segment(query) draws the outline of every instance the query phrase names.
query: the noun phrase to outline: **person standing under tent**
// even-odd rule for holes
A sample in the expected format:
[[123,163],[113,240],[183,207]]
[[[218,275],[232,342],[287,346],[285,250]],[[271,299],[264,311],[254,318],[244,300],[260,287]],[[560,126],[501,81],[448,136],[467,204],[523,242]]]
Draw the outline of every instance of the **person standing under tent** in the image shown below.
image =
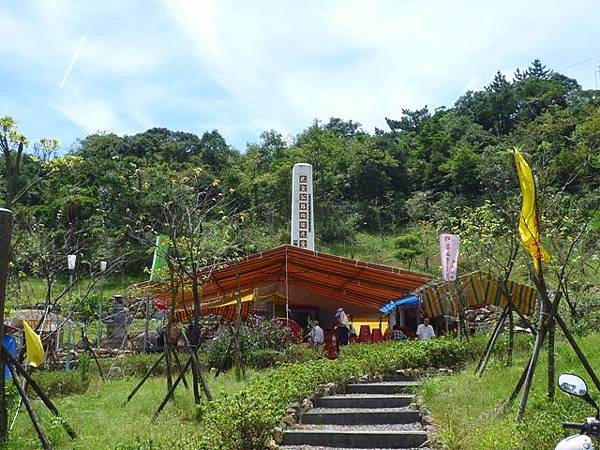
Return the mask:
[[400,324],[399,326],[398,324],[394,326],[392,334],[392,338],[394,341],[398,341],[407,339],[407,337],[401,329]]
[[335,319],[339,345],[347,345],[349,342],[349,321],[347,316],[342,307],[337,309],[334,317]]
[[324,343],[324,330],[320,327],[319,322],[318,320],[314,320],[313,323],[313,327],[311,331],[311,340],[313,345],[318,346],[323,345]]
[[417,337],[422,340],[429,340],[435,337],[435,333],[433,328],[430,324],[429,318],[425,317],[422,324],[418,325],[416,333]]

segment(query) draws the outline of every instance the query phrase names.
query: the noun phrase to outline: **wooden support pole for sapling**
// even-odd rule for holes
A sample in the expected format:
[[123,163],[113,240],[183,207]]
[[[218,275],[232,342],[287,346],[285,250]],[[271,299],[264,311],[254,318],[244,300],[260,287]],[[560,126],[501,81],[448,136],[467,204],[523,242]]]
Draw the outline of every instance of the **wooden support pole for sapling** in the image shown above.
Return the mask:
[[[41,423],[34,410],[24,388],[19,379],[17,375],[16,371],[11,364],[8,364],[8,367],[16,387],[28,413],[35,430],[37,434],[43,449],[46,450],[52,449],[52,445],[46,436],[43,430]],[[4,375],[2,372],[2,378]]]
[[480,359],[475,371],[478,376],[482,376],[486,366],[489,358],[494,347],[502,327],[506,318],[507,312],[507,307],[505,307],[495,326],[495,327],[488,341],[485,351]]
[[87,350],[92,356],[94,360],[102,380],[105,381],[105,378],[100,364],[96,354],[92,347],[90,342],[86,335],[84,329],[83,331],[83,327],[81,327],[82,339],[82,341]]
[[123,404],[124,405],[132,399],[137,392],[142,386],[145,382],[150,376],[151,374],[159,364],[165,357],[165,353],[163,352],[154,364],[147,371],[142,378],[138,384],[136,385]]
[[[12,233],[13,217],[13,212],[7,209],[0,208],[0,344],[4,344],[4,330],[6,289],[8,273],[8,267],[10,252],[10,245]],[[8,439],[8,414],[6,405],[5,386],[4,373],[5,375],[5,359],[2,354],[4,352],[0,352],[0,443],[5,443]]]
[[567,325],[562,318],[557,312],[555,315],[555,319],[557,323],[573,349],[592,380],[597,390],[600,390],[600,380],[592,367],[577,343]]
[[[506,407],[510,406],[514,401],[518,395],[522,388],[524,383],[527,376],[528,370],[531,365],[531,361],[533,356],[533,353],[529,359],[527,364],[524,369],[518,381],[516,386],[506,404]],[[559,291],[556,295],[552,304],[550,315],[556,318],[558,307],[562,293]],[[538,337],[539,336],[543,343],[545,339],[548,329],[547,327],[540,327],[538,334],[536,336],[536,342]]]
[[[58,409],[47,395],[38,384],[18,361],[9,351],[5,346],[2,346],[2,353],[8,362],[18,373],[24,377],[27,382],[49,410],[57,417],[62,417],[60,414]],[[63,427],[72,440],[78,436],[68,423],[64,420],[61,421]]]
[[[192,364],[192,382],[194,398],[195,403],[198,404],[200,403],[200,395],[198,387],[198,375],[194,364]],[[195,349],[190,340],[184,328],[182,333],[187,345],[191,352],[191,355],[195,355]],[[183,374],[183,370],[179,366],[179,362],[178,358],[174,352],[174,355],[178,362],[178,367]],[[182,379],[187,389],[187,384],[185,374]]]
[[191,356],[186,363],[183,369],[173,383],[173,384],[168,391],[165,397],[159,406],[157,410],[151,420],[151,422],[155,421],[155,420],[163,409],[169,400],[173,398],[173,394],[179,383],[183,377],[185,373],[189,368],[192,362]]
[[520,422],[524,414],[533,380],[533,378],[539,355],[547,329],[547,313],[543,300],[539,308],[540,328],[544,330],[544,333],[538,333],[534,346],[531,358],[526,373],[522,395],[516,418],[516,422]]
[[202,368],[197,358],[195,351],[193,350],[191,354],[192,363],[192,367],[195,368],[197,380],[200,383],[205,395],[209,401],[212,401],[213,399],[211,392],[209,390],[205,380],[202,374]]
[[555,321],[553,315],[548,318],[549,321],[548,326],[548,361],[547,368],[548,376],[547,395],[549,400],[552,401],[554,400],[555,392]]
[[508,315],[509,321],[509,338],[507,354],[507,365],[508,367],[512,366],[513,362],[514,342],[514,336],[515,332],[514,325],[513,308],[513,304],[511,301],[509,304],[509,311]]
[[[182,369],[183,371],[181,363],[176,350],[174,348],[172,354],[172,355],[175,361],[175,364],[177,368],[181,373]],[[189,390],[189,386],[185,377],[185,375],[182,380],[183,383],[185,388]]]
[[217,378],[223,370],[225,365],[225,363],[232,349],[233,343],[233,337],[229,342],[227,348],[216,372],[213,378]]

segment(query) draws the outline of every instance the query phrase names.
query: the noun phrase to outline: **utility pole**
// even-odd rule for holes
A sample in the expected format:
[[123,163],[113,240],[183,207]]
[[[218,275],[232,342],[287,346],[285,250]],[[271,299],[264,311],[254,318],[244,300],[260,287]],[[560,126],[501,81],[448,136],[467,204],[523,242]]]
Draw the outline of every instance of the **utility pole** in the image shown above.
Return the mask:
[[[4,339],[4,319],[6,295],[6,289],[8,273],[8,268],[13,220],[13,212],[7,209],[0,208],[0,345],[3,345]],[[4,352],[0,350],[0,442],[3,443],[8,440],[8,421],[5,392],[5,367]]]

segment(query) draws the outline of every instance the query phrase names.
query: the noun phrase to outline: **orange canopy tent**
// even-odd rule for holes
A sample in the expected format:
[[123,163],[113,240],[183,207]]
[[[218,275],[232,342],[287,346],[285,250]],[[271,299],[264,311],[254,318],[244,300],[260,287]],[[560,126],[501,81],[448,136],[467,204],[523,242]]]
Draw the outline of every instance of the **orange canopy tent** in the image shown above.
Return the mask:
[[[379,308],[387,301],[409,293],[426,283],[430,279],[423,274],[331,255],[288,245],[284,245],[215,267],[205,267],[199,272],[203,279],[201,309],[202,314],[216,313],[230,319],[235,313],[237,295],[242,298],[243,314],[252,306],[268,303],[275,313],[279,307],[279,315],[286,316],[285,305],[290,308],[309,307],[331,311],[341,307],[349,314],[359,317],[379,317]],[[145,290],[154,298],[170,304],[170,292],[166,284],[149,282],[136,286]],[[193,299],[191,290],[186,290],[178,295],[176,314],[182,319],[193,311]],[[281,315],[282,304],[284,308]]]

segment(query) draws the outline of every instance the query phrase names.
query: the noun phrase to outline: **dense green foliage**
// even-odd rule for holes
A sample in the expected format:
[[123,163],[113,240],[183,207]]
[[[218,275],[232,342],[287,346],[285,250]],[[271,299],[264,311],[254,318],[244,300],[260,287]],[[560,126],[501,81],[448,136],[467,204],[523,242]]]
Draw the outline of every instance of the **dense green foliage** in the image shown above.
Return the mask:
[[512,81],[498,73],[484,90],[463,94],[451,108],[405,110],[401,118],[387,120],[391,130],[364,131],[358,123],[334,118],[325,123],[317,122],[290,140],[275,131],[266,131],[258,144],[250,144],[243,154],[232,148],[216,130],[199,135],[156,128],[129,137],[108,133],[86,136],[65,155],[52,158],[38,145],[32,154],[24,154],[18,188],[36,181],[17,203],[28,207],[21,218],[20,226],[35,231],[22,244],[26,250],[16,262],[23,271],[44,277],[43,269],[30,256],[54,242],[62,244],[63,252],[78,247],[88,262],[128,252],[125,268],[134,272],[149,264],[148,244],[139,241],[139,230],[161,228],[164,204],[181,182],[201,189],[218,179],[222,193],[235,189],[233,208],[249,212],[250,222],[242,248],[248,251],[287,241],[291,166],[297,162],[313,163],[315,178],[315,215],[319,243],[352,242],[357,230],[385,233],[420,220],[448,223],[449,217],[458,217],[464,209],[512,196],[518,191],[509,151],[515,145],[522,145],[540,177],[541,198],[560,192],[561,202],[553,211],[589,211],[597,208],[600,189],[600,99],[597,91],[583,91],[576,81],[544,68],[537,60],[526,71],[517,70]]
[[[178,234],[179,255],[174,268],[178,278],[200,266],[287,242],[290,211],[291,167],[298,162],[310,162],[314,168],[317,249],[410,267],[434,274],[438,271],[436,237],[439,232],[457,232],[462,240],[460,271],[483,270],[524,280],[528,274],[528,259],[515,243],[515,226],[520,205],[519,191],[511,155],[512,147],[520,145],[538,177],[543,239],[552,257],[547,280],[552,289],[562,289],[572,317],[576,320],[597,315],[597,285],[600,249],[600,92],[581,89],[576,81],[547,69],[537,59],[527,70],[517,70],[511,80],[498,73],[483,90],[464,93],[453,106],[402,112],[402,117],[386,119],[390,130],[364,131],[358,122],[332,118],[326,123],[316,121],[295,137],[285,138],[274,130],[264,132],[259,143],[249,144],[243,153],[231,147],[217,131],[195,134],[156,128],[128,137],[105,132],[84,137],[68,153],[56,156],[56,143],[51,140],[29,147],[13,120],[2,118],[0,136],[13,153],[26,146],[16,178],[13,161],[7,166],[0,157],[4,197],[18,213],[15,233],[19,236],[12,261],[11,298],[23,305],[49,299],[66,277],[65,254],[79,254],[78,275],[97,274],[98,261],[104,259],[127,276],[144,277],[143,272],[150,264],[155,233]],[[93,292],[76,308],[79,320],[93,319],[97,302]],[[46,290],[27,296],[23,281],[42,280]],[[372,236],[369,252],[359,250],[363,236]],[[390,252],[386,239],[399,236]],[[65,308],[69,296],[64,294],[59,303]]]

